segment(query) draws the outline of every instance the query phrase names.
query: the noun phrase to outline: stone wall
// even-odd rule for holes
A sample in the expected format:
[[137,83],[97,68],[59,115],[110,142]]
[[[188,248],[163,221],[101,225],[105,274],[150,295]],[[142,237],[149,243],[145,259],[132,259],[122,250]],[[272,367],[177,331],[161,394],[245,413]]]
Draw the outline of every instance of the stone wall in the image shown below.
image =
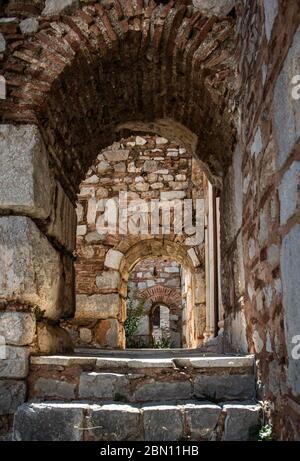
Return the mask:
[[300,361],[293,358],[292,351],[296,344],[295,336],[300,334],[300,313],[298,276],[300,269],[299,252],[300,226],[299,202],[300,118],[300,102],[295,97],[294,77],[300,74],[300,4],[296,1],[266,0],[262,2],[239,2],[237,32],[239,39],[238,53],[240,86],[240,117],[237,121],[238,141],[232,164],[225,178],[221,200],[222,204],[223,301],[225,308],[225,332],[229,347],[239,351],[256,353],[261,397],[271,402],[272,421],[276,438],[286,439],[299,438],[300,396],[299,377]]
[[72,343],[66,331],[59,327],[58,320],[74,313],[73,257],[72,253],[75,248],[76,215],[75,208],[65,194],[50,169],[46,149],[36,126],[29,125],[17,127],[5,124],[0,126],[0,298],[0,437],[10,428],[11,416],[19,405],[26,399],[26,379],[28,372],[28,359],[30,353],[59,353],[72,351]]
[[[127,250],[144,239],[167,239],[176,240],[177,244],[181,245],[186,258],[194,271],[203,271],[204,259],[204,199],[207,181],[198,163],[187,150],[176,143],[158,136],[133,136],[114,144],[100,153],[81,185],[78,197],[77,214],[78,218],[76,260],[76,308],[75,319],[69,325],[75,344],[106,347],[124,347],[123,325],[125,318],[122,299],[126,299],[127,287],[126,272],[122,266],[122,259]],[[183,228],[181,234],[175,234],[176,220],[183,218],[176,210],[183,210],[183,199],[189,199],[192,207],[190,225]],[[128,193],[124,203],[128,204],[128,222],[120,227],[120,215],[118,215],[117,226],[113,227],[112,213],[115,209],[120,210],[120,198],[123,193]],[[157,224],[156,228],[154,217],[142,210],[141,219],[137,219],[134,207],[140,200],[144,200],[156,210]],[[195,227],[196,199],[202,204],[202,212],[196,233]],[[176,251],[170,250],[169,256],[179,259]],[[133,266],[141,259],[141,255],[137,252]],[[166,220],[170,208],[170,230]],[[197,299],[190,302],[197,303]]]

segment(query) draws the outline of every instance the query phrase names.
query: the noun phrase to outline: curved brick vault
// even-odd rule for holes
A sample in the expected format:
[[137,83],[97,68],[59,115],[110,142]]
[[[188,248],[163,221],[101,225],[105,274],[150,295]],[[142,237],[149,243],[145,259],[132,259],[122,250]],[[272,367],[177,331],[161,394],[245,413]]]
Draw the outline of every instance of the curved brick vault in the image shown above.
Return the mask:
[[180,307],[181,301],[181,295],[180,290],[176,289],[168,288],[161,285],[157,285],[140,291],[137,295],[138,298],[145,299],[150,302],[154,305],[159,303],[164,304],[171,309]]
[[[48,147],[56,174],[72,199],[86,172],[101,148],[110,145],[119,136],[115,131],[117,126],[130,121],[145,122],[167,119],[181,124],[195,135],[195,152],[213,175],[220,176],[229,162],[234,140],[234,132],[231,117],[234,89],[235,65],[233,57],[235,20],[230,16],[220,19],[214,16],[209,18],[205,17],[186,0],[163,2],[130,0],[122,2],[118,1],[90,2],[83,4],[72,12],[54,16],[39,16],[40,25],[37,33],[27,36],[18,35],[12,25],[5,33],[8,45],[3,64],[4,75],[7,81],[7,99],[1,103],[1,121],[21,122],[38,124]],[[14,14],[23,18],[31,13],[16,10]],[[176,138],[176,123],[173,131]],[[6,15],[13,14],[4,10]]]

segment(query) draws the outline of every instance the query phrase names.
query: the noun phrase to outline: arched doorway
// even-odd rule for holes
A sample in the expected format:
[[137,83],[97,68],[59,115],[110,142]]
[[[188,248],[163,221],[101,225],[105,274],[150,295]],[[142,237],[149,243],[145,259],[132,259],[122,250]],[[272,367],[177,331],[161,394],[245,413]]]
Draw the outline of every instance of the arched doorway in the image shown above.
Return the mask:
[[[149,257],[138,262],[129,275],[126,309],[125,331],[127,347],[135,347],[178,348],[182,347],[183,323],[182,321],[185,314],[183,301],[185,297],[184,288],[183,272],[180,264],[175,261],[168,258]],[[126,326],[131,326],[136,318],[136,327],[134,331],[127,331]],[[165,314],[165,320],[163,320],[163,314]],[[154,330],[157,330],[157,334],[154,334]],[[155,318],[159,322],[154,322]],[[167,312],[163,310],[166,308]]]
[[150,320],[150,331],[152,342],[154,348],[164,349],[171,348],[174,344],[174,338],[172,338],[171,322],[170,313],[170,308],[162,304],[158,304],[153,307],[151,311]]

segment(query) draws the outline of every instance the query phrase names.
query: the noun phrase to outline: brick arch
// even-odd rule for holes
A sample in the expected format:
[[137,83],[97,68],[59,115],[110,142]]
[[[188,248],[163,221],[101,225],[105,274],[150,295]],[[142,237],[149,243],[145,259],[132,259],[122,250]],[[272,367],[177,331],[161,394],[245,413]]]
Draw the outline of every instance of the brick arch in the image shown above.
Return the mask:
[[168,288],[161,285],[157,285],[143,290],[137,293],[137,297],[149,301],[154,305],[160,303],[165,305],[170,308],[170,310],[178,308],[181,303],[181,295],[180,290],[176,289]]
[[122,2],[111,1],[82,4],[70,14],[65,13],[54,17],[40,17],[40,30],[33,36],[21,40],[8,37],[9,41],[8,52],[4,59],[3,68],[7,83],[7,100],[2,102],[2,120],[37,124],[43,134],[57,175],[65,189],[73,197],[88,168],[101,148],[111,144],[118,136],[115,128],[131,120],[146,122],[169,119],[185,126],[196,136],[196,153],[214,175],[221,176],[229,162],[234,140],[233,124],[230,116],[234,90],[234,63],[232,58],[234,46],[234,18],[206,17],[193,7],[193,2],[188,0],[160,2],[138,0]]
[[[184,338],[184,347],[190,348],[195,347],[195,342],[194,332],[196,328],[194,302],[196,285],[195,280],[197,268],[201,264],[196,255],[197,261],[191,256],[186,246],[165,236],[160,238],[150,238],[140,239],[136,242],[132,241],[126,243],[122,242],[113,250],[108,251],[104,265],[107,269],[113,266],[119,273],[120,282],[119,287],[120,302],[119,309],[119,319],[122,331],[122,326],[126,318],[126,302],[128,290],[128,285],[129,274],[138,262],[149,257],[167,257],[181,264],[185,271],[188,282],[190,296],[189,294],[185,308],[186,323],[185,321],[183,336]],[[121,347],[125,347],[125,337],[121,338],[122,332],[120,338],[122,339],[121,343]],[[117,265],[111,264],[111,259],[116,260]]]

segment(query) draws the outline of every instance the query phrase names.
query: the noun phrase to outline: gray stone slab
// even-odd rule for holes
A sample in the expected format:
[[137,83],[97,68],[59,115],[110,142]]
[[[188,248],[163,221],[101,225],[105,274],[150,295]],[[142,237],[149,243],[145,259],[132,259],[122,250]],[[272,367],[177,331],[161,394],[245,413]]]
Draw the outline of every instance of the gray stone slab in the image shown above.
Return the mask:
[[91,406],[91,410],[89,415],[87,427],[91,427],[89,434],[93,441],[136,441],[142,439],[142,418],[140,410],[132,406],[120,404],[108,404],[100,406]]
[[285,314],[285,329],[286,345],[289,357],[288,366],[288,383],[294,395],[298,396],[300,393],[300,361],[293,352],[297,343],[294,338],[299,335],[300,329],[300,306],[299,285],[300,263],[300,224],[294,226],[288,234],[284,237],[281,252],[281,267],[283,298],[283,303]]
[[54,238],[64,247],[70,251],[74,251],[76,243],[76,238],[77,218],[76,211],[74,206],[64,191],[60,184],[57,181],[55,185],[54,200],[55,206],[52,207],[49,222],[46,231],[47,235]]
[[192,441],[212,441],[216,439],[216,429],[221,413],[222,409],[220,406],[207,402],[202,403],[192,403],[184,405],[185,418],[190,436]]
[[36,382],[34,386],[35,395],[40,398],[44,398],[45,397],[50,398],[71,399],[75,399],[75,391],[76,385],[69,382],[46,378],[39,378]]
[[146,402],[158,400],[161,401],[179,400],[190,399],[192,395],[192,384],[188,381],[161,382],[153,381],[153,382],[145,384],[141,386],[135,391],[134,396],[134,400],[137,402]]
[[0,33],[0,53],[1,53],[5,52],[6,48],[6,41],[2,33]]
[[178,441],[183,439],[183,415],[182,411],[179,407],[171,405],[158,405],[156,406],[146,406],[142,407],[144,427],[144,437],[145,441]]
[[273,27],[276,18],[278,14],[278,0],[265,0],[263,1],[265,16],[265,28],[266,36],[268,41],[270,40]]
[[34,222],[29,218],[21,216],[0,217],[0,244],[1,248],[0,257],[0,289],[1,297],[10,300],[18,300],[19,302],[37,306],[46,311],[45,316],[56,319],[60,317],[60,292],[62,284],[62,267],[59,253],[54,249],[47,239],[40,231]]
[[14,414],[17,408],[24,403],[26,395],[26,385],[24,381],[20,381],[8,380],[0,380],[0,415]]
[[105,399],[114,399],[116,395],[125,395],[127,392],[128,381],[125,375],[113,373],[100,373],[93,372],[89,373],[83,373],[80,375],[79,390],[79,397],[86,399],[90,398]]
[[23,213],[35,218],[44,219],[50,215],[52,185],[50,176],[47,156],[43,142],[38,129],[35,125],[21,125],[17,126],[6,124],[0,125],[0,209]]
[[84,410],[88,408],[88,405],[74,403],[70,404],[60,403],[32,403],[30,404],[25,404],[18,408],[14,419],[13,436],[15,441],[79,441],[83,439],[84,414]]
[[299,189],[300,179],[300,161],[294,161],[284,175],[280,184],[279,189],[280,211],[280,224],[285,225],[290,217],[291,218],[296,213],[300,195]]
[[222,410],[226,412],[225,425],[223,439],[225,441],[247,441],[251,439],[251,433],[255,431],[260,423],[260,405],[251,404],[236,404],[224,404]]
[[214,401],[227,400],[244,400],[253,399],[255,396],[255,380],[253,374],[246,375],[240,374],[229,375],[224,374],[202,375],[199,374],[195,379],[194,384],[194,393],[197,398],[205,399]]
[[32,313],[14,312],[0,312],[0,335],[4,337],[7,345],[23,346],[30,344],[33,340],[35,335],[36,323],[35,317]]
[[288,158],[292,151],[296,142],[300,136],[300,107],[299,100],[294,98],[292,92],[293,88],[292,81],[293,77],[299,74],[300,37],[300,25],[295,34],[293,42],[286,58],[281,72],[276,83],[274,94],[274,113],[276,130],[276,134],[279,150],[277,162],[278,168],[281,168],[284,163]]
[[27,348],[23,347],[6,346],[5,351],[6,359],[0,359],[0,378],[24,378],[28,375],[28,371],[29,353]]

